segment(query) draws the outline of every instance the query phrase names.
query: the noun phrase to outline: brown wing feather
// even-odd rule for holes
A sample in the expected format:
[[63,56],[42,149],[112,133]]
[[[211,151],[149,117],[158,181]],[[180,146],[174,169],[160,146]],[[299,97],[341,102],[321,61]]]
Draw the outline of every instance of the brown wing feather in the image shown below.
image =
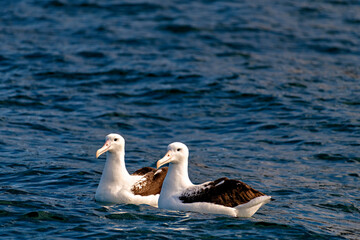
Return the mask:
[[132,174],[130,175],[144,175],[149,172],[153,172],[157,170],[156,169],[151,167],[145,167],[137,170]]
[[246,203],[255,198],[261,196],[266,195],[254,189],[248,185],[242,182],[237,180],[233,180],[226,178],[220,178],[220,179],[210,182],[204,184],[200,186],[195,186],[182,194],[179,198],[183,203],[206,202],[213,203],[229,207],[234,207]]
[[[146,172],[145,173],[142,179],[141,179],[136,183],[134,185],[131,190],[135,195],[139,195],[144,196],[160,194],[163,182],[168,170],[168,167],[165,167],[157,170],[158,169],[147,167],[136,171],[136,172],[131,175],[143,175],[138,173]],[[134,174],[137,173],[139,174]]]

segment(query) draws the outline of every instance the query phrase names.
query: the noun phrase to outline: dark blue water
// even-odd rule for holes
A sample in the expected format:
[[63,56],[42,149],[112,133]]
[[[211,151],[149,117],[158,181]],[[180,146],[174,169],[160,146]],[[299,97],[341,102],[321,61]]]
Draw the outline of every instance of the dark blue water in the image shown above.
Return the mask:
[[[282,1],[176,1],[12,0],[0,2],[0,19],[0,235],[1,239],[104,239],[110,238],[177,239],[186,238],[201,239],[360,239],[360,207],[360,2],[356,0]],[[225,176],[242,180],[277,199],[263,207],[250,219],[241,219],[224,216],[161,210],[150,207],[120,204],[107,207],[94,201],[94,195],[105,160],[95,158],[95,151],[103,145],[105,135],[112,132],[121,133],[126,139],[126,161],[129,172],[144,166],[151,166],[166,153],[166,146],[173,141],[183,141],[190,149],[190,178],[195,184]]]

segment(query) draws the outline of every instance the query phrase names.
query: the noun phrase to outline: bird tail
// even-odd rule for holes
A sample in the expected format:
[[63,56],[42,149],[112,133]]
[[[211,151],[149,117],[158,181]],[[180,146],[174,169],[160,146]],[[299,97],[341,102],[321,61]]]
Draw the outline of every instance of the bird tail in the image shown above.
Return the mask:
[[242,204],[236,207],[235,206],[237,218],[238,217],[250,217],[254,214],[255,214],[258,209],[265,204],[271,201],[271,196],[264,195],[266,196],[260,196],[253,199],[247,203],[246,204]]

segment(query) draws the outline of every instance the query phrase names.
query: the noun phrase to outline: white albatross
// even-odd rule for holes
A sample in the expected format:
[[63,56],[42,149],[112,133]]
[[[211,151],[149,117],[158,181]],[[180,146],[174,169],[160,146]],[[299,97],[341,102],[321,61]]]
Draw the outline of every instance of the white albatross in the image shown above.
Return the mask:
[[105,143],[103,147],[97,150],[96,155],[97,159],[102,154],[106,152],[107,154],[106,161],[98,187],[95,196],[95,200],[100,202],[115,203],[142,204],[147,204],[156,207],[158,206],[158,200],[163,181],[167,172],[167,169],[162,170],[149,167],[141,168],[130,175],[125,166],[125,141],[123,137],[118,134],[108,134],[105,139]]
[[188,162],[189,150],[185,144],[178,142],[174,142],[168,146],[168,151],[164,157],[157,162],[157,168],[170,162],[168,172],[163,183],[158,204],[159,208],[172,210],[191,211],[206,213],[223,214],[238,217],[250,217],[262,206],[270,201],[271,197],[264,194],[252,188],[243,182],[226,178],[221,178],[217,180],[203,183],[195,186],[190,180],[188,174]]

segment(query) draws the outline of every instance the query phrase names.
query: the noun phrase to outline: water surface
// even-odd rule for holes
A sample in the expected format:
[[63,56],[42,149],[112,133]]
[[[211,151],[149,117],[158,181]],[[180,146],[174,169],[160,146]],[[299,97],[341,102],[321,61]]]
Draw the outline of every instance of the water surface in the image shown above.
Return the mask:
[[[319,1],[169,1],[15,0],[3,2],[0,8],[0,181],[0,237],[6,239],[42,238],[63,239],[79,238],[94,239],[118,238],[169,239],[180,238],[267,239],[358,239],[360,210],[359,178],[360,114],[360,2],[351,0]],[[226,216],[161,210],[150,207],[121,204],[108,206],[94,202],[94,194],[106,159],[95,159],[95,151],[103,145],[105,135],[112,132],[121,133],[126,140],[126,161],[129,172],[144,166],[152,166],[165,154],[167,144],[176,141],[183,141],[190,149],[189,175],[194,184],[226,176],[242,180],[276,199],[263,207],[250,219],[239,219]]]

